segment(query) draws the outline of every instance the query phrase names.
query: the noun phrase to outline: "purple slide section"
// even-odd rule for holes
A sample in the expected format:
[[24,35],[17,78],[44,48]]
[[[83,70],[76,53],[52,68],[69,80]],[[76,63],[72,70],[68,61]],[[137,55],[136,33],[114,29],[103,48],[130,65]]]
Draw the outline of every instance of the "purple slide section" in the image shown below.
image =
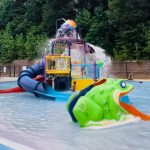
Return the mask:
[[34,93],[34,91],[39,91],[43,92],[45,91],[43,85],[44,83],[37,81],[32,78],[34,78],[38,75],[44,74],[44,70],[45,66],[43,61],[42,61],[37,64],[35,64],[27,69],[27,70],[22,71],[20,75],[19,76],[18,81],[18,85],[26,91],[29,92]]
[[26,70],[22,71],[20,75],[19,76],[18,81],[18,85],[23,89],[28,92],[30,92],[34,94],[39,97],[43,97],[47,99],[59,101],[67,101],[71,95],[71,93],[64,93],[56,91],[50,86],[47,84],[46,83],[37,81],[32,78],[34,78],[38,75],[44,74],[44,72],[45,66],[43,61],[40,62],[30,67]]

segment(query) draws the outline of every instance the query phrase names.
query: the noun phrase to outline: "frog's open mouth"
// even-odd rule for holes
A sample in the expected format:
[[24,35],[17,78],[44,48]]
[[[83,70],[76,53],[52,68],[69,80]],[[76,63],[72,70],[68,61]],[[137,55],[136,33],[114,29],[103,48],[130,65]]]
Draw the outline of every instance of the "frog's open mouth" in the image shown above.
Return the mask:
[[116,90],[113,95],[113,96],[116,103],[116,104],[120,106],[120,100],[121,102],[130,103],[129,97],[127,95],[132,89],[133,91],[133,86],[131,85],[127,85],[126,89],[122,90],[124,91]]

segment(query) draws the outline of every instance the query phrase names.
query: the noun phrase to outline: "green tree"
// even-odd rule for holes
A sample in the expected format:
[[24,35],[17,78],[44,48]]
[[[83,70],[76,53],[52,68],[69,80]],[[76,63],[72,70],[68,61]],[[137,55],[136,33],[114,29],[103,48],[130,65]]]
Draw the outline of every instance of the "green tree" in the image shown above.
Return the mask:
[[1,30],[5,28],[8,22],[13,20],[13,12],[12,5],[13,7],[13,2],[10,0],[6,1],[8,0],[3,0],[5,1],[1,1],[0,10],[1,8],[0,15],[0,28]]
[[147,27],[147,21],[149,20],[150,14],[149,12],[150,8],[150,1],[148,0],[141,0],[143,1],[137,0],[125,0],[127,1],[119,0],[111,0],[113,1],[109,1],[109,9],[107,13],[111,27],[111,31],[114,38],[114,39],[113,43],[115,52],[117,51],[118,53],[123,54],[124,52],[124,48],[123,50],[124,45],[126,47],[126,51],[128,54],[126,59],[144,59],[143,50],[146,45],[145,31]]
[[0,34],[1,38],[0,39],[0,53],[1,51],[0,55],[1,53],[0,57],[0,61],[5,62],[9,62],[15,59],[16,59],[17,55],[17,54],[14,48],[15,47],[14,43],[15,43],[13,36],[11,34],[11,30],[9,26],[9,23],[4,31],[3,29],[2,32]]
[[86,35],[86,40],[91,43],[102,47],[105,49],[106,49],[107,53],[111,54],[110,53],[111,47],[111,43],[109,41],[110,32],[110,28],[107,16],[106,14],[101,7],[97,7],[96,9],[95,7],[95,16],[93,18],[92,23],[90,28],[90,32]]
[[99,6],[100,7],[104,10],[107,10],[108,6],[108,0],[77,0],[75,4],[75,5],[77,9],[77,13],[79,13],[84,9],[86,8],[90,13],[93,17],[95,10],[95,8]]
[[34,26],[28,31],[26,38],[25,44],[24,44],[26,52],[27,58],[28,59],[32,60],[33,59],[38,57],[39,55],[39,50],[41,47],[43,42],[46,41],[46,37],[47,39],[46,35],[40,35],[39,32],[39,28],[38,28]]
[[[125,0],[80,0],[60,0],[62,1],[54,0],[0,0],[0,33],[1,37],[0,42],[0,60],[6,61],[16,59],[33,58],[40,54],[37,50],[38,45],[37,41],[44,41],[41,39],[45,39],[45,34],[49,37],[53,37],[56,31],[55,26],[56,20],[59,18],[72,19],[76,18],[82,37],[86,39],[87,41],[100,46],[107,50],[105,51],[115,58],[119,59],[149,59],[149,30],[150,22],[149,24],[150,12],[150,0]],[[58,27],[60,26],[62,22],[59,22]],[[36,32],[32,32],[36,30]]]
[[82,9],[84,10],[80,13],[78,15],[76,19],[76,21],[80,30],[80,33],[83,38],[85,38],[87,33],[89,33],[91,22],[92,24],[92,17],[89,11],[85,9]]
[[144,48],[143,53],[145,59],[150,59],[150,29],[148,29],[146,33],[146,40],[147,38],[146,42],[147,46]]
[[17,60],[18,59],[26,59],[27,55],[27,53],[25,49],[25,46],[24,42],[25,44],[25,39],[23,35],[23,34],[18,35],[20,34],[16,35],[15,40],[15,50],[18,54]]

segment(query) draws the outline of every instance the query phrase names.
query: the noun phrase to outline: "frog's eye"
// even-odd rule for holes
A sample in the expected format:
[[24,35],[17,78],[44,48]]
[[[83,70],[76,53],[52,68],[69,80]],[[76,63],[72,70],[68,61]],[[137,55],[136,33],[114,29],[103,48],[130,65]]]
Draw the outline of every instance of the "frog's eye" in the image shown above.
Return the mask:
[[120,84],[120,85],[122,88],[126,88],[126,84],[125,81],[121,81]]

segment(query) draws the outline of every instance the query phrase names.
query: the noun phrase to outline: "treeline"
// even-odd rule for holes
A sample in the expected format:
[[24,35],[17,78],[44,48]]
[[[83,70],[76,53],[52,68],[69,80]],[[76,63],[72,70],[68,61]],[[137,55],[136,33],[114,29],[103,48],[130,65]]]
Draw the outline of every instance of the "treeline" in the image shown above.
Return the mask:
[[80,0],[2,0],[0,3],[0,61],[4,62],[8,62],[17,59],[32,59],[41,56],[44,49],[44,42],[48,38],[54,37],[56,32],[55,27],[56,19],[61,18],[69,19],[73,19],[77,22],[81,36],[88,42],[100,46],[105,49],[107,53],[114,59],[129,60],[137,59],[138,60],[146,59],[150,59],[150,1],[148,0]]

